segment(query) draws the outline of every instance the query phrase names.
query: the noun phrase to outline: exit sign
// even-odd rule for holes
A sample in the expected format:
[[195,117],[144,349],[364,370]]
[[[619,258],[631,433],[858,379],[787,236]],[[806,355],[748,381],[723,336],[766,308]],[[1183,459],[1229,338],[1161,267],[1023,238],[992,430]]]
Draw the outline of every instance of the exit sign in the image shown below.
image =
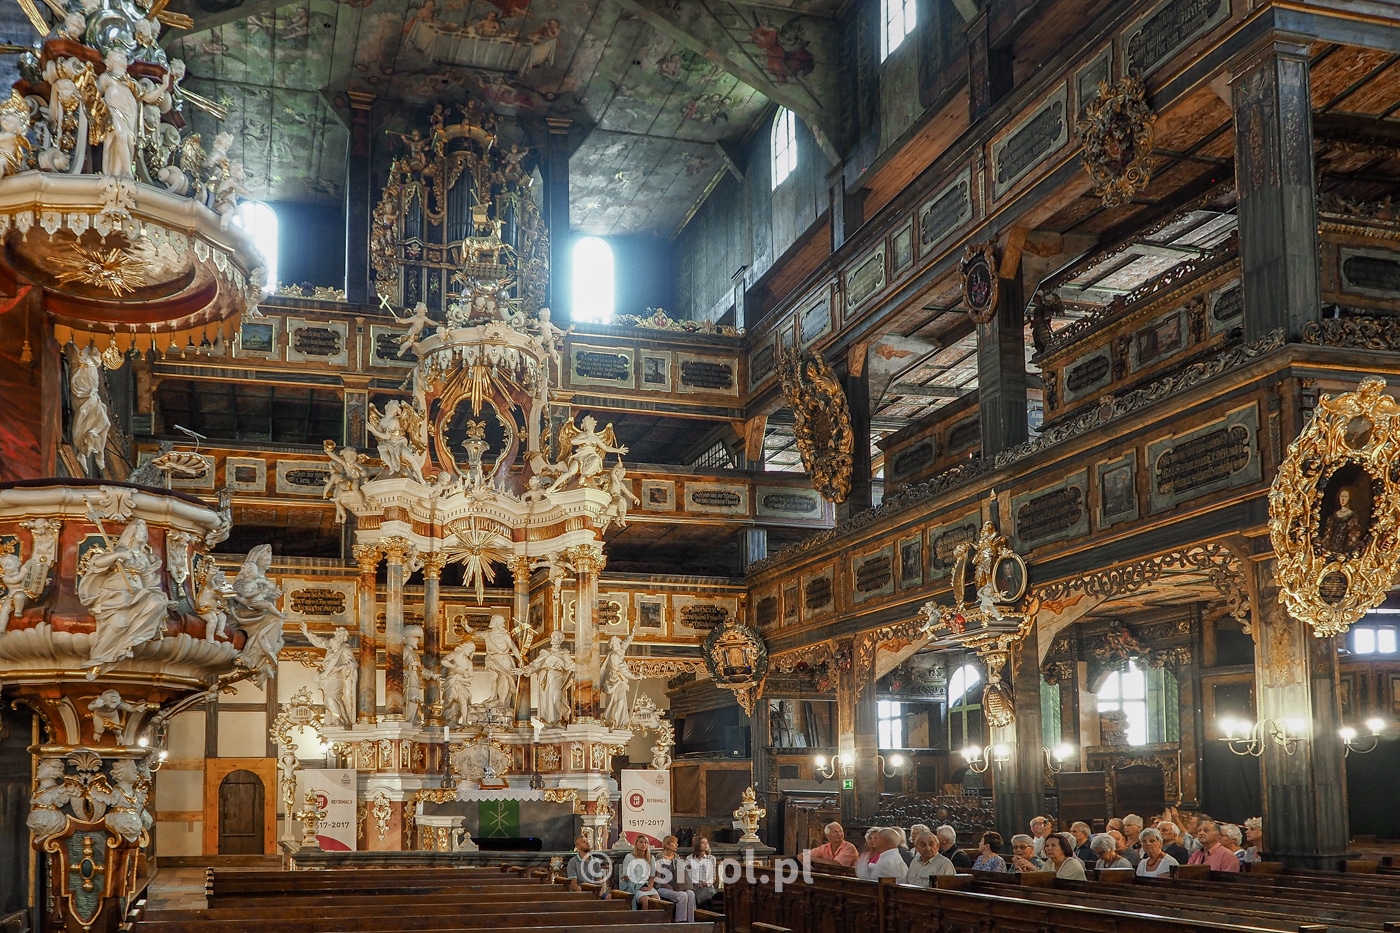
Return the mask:
[[848,778],[844,778],[842,781],[842,790],[854,790],[854,779]]

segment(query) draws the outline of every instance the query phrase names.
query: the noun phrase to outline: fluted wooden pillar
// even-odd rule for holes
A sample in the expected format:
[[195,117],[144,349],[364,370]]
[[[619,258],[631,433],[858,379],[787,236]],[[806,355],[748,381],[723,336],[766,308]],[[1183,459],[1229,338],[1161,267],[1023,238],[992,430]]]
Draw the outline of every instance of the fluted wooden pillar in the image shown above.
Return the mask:
[[575,628],[575,653],[578,690],[577,703],[585,715],[592,715],[597,711],[600,668],[594,615],[598,594],[598,576],[607,562],[599,544],[592,544],[570,548],[568,556],[576,571],[576,597],[574,610]]
[[381,553],[377,545],[354,545],[353,552],[359,571],[357,594],[357,616],[359,631],[358,659],[359,663],[356,699],[356,721],[362,723],[374,723],[376,719],[376,690],[377,644],[375,617],[376,593],[376,575]]
[[380,544],[385,556],[387,573],[385,641],[386,655],[386,678],[385,713],[387,719],[401,719],[404,713],[403,667],[404,637],[404,586],[407,573],[406,568],[413,549],[409,539],[395,536],[381,540]]

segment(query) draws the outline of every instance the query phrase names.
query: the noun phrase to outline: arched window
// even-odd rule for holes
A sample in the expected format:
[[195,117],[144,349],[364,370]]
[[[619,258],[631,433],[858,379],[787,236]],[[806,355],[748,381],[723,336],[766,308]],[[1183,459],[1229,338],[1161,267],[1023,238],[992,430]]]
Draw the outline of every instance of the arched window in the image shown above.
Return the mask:
[[233,223],[246,232],[263,258],[265,273],[264,293],[270,294],[276,289],[278,281],[279,223],[276,212],[267,203],[255,201],[245,201],[237,209]]
[[615,276],[613,250],[606,241],[597,237],[586,237],[577,241],[572,252],[573,270],[572,321],[589,323],[607,323],[613,316],[615,309]]
[[881,0],[881,62],[898,48],[906,36],[912,33],[917,23],[917,0]]
[[982,731],[981,695],[976,689],[981,679],[980,671],[974,664],[965,664],[953,672],[949,679],[948,690],[948,749],[959,750],[970,745],[982,746],[983,742]]
[[772,180],[772,188],[776,189],[796,168],[798,163],[798,155],[795,130],[796,117],[793,112],[784,107],[779,109],[774,119],[771,132]]

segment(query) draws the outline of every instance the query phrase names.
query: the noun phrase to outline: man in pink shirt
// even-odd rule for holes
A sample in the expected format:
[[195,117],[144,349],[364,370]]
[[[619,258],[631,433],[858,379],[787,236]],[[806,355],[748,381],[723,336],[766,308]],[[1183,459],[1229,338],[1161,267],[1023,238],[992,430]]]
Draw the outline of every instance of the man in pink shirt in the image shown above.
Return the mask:
[[1191,855],[1188,864],[1206,864],[1214,871],[1240,872],[1240,862],[1232,852],[1221,844],[1221,832],[1218,824],[1214,820],[1202,819],[1195,835],[1201,847]]
[[849,868],[855,866],[858,856],[858,852],[855,846],[846,840],[843,827],[837,821],[826,825],[824,831],[827,842],[822,846],[809,850],[812,863],[835,863]]

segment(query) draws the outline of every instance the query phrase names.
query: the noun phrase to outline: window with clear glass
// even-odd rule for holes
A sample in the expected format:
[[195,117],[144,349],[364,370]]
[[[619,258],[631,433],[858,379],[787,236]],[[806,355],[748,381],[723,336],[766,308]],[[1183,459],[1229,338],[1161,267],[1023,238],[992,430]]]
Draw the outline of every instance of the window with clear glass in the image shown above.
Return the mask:
[[278,281],[279,221],[275,210],[268,204],[258,201],[244,201],[234,213],[233,224],[246,232],[263,259],[264,271],[264,292],[269,295],[276,289]]
[[902,43],[907,36],[914,31],[917,24],[917,0],[881,0],[881,60],[888,58]]
[[797,168],[798,156],[795,127],[797,118],[793,112],[784,107],[779,109],[774,119],[771,135],[772,173],[771,187],[775,189]]
[[895,749],[904,747],[904,735],[903,704],[895,701],[878,700],[877,705],[878,735],[879,749]]
[[971,745],[983,746],[982,726],[981,693],[977,688],[981,681],[981,673],[974,664],[965,664],[955,670],[949,679],[948,692],[948,748],[955,752]]
[[615,313],[615,276],[613,250],[606,241],[598,237],[584,237],[576,242],[572,252],[572,320],[585,323],[608,323]]
[[1148,744],[1147,686],[1145,673],[1131,660],[1125,670],[1109,674],[1097,692],[1097,709],[1101,713],[1120,709],[1127,714],[1129,744],[1137,745]]
[[1397,630],[1396,626],[1380,625],[1359,625],[1352,628],[1351,635],[1352,652],[1359,655],[1368,654],[1397,654]]

